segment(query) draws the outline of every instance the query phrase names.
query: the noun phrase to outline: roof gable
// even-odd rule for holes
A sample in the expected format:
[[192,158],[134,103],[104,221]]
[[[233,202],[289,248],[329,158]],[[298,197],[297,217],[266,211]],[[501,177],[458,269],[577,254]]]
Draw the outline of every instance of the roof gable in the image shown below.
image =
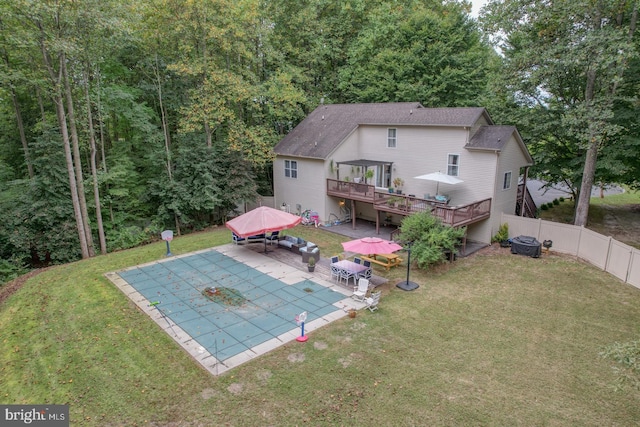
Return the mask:
[[497,152],[501,151],[513,135],[523,153],[530,164],[533,164],[533,160],[528,150],[515,126],[499,126],[493,125],[491,126],[481,126],[475,133],[465,146],[466,149],[475,150],[484,150]]
[[353,132],[361,125],[400,126],[404,125],[421,126],[438,126],[471,127],[477,122],[480,117],[484,116],[488,123],[492,123],[485,109],[480,107],[466,108],[426,108],[416,102],[401,103],[338,104],[320,105],[274,147],[275,154],[282,155],[325,159]]

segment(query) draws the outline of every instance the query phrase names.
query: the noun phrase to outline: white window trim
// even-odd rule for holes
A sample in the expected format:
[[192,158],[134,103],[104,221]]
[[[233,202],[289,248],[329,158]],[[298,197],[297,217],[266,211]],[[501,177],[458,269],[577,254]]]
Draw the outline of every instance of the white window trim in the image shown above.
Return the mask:
[[[390,149],[395,149],[397,148],[398,136],[398,129],[396,128],[387,128],[387,138],[386,147]],[[395,137],[393,138],[394,144],[392,147],[390,144],[391,138],[389,134],[389,131],[393,129],[395,132]]]
[[[285,178],[296,179],[298,178],[298,161],[296,160],[284,160],[284,176]],[[293,171],[295,171],[295,176],[291,176]],[[295,168],[292,167],[293,164],[295,164]]]
[[[451,176],[458,177],[460,176],[460,159],[461,157],[459,153],[448,153],[446,162],[447,166],[446,170],[446,174]],[[449,160],[450,156],[456,156],[457,158],[457,164],[454,165],[449,163]],[[456,167],[456,171],[457,173],[455,175],[449,174],[449,170],[450,166],[454,166]]]
[[[513,178],[513,176],[512,171],[505,171],[503,175],[503,181],[502,185],[503,185],[502,189],[503,191],[510,190],[511,188],[511,182]],[[508,183],[506,179],[508,174],[509,178]],[[504,185],[507,184],[506,186]]]

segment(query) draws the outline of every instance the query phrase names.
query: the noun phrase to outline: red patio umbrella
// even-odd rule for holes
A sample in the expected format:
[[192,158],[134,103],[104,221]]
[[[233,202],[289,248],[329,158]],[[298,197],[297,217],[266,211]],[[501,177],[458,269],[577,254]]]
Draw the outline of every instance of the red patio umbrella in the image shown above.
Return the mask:
[[[280,230],[291,228],[297,225],[301,222],[302,218],[298,216],[276,209],[265,206],[261,206],[226,222],[225,226],[239,237],[247,237]],[[265,240],[265,253],[266,251],[266,238]]]
[[394,242],[374,237],[367,237],[358,239],[342,243],[344,250],[347,251],[363,254],[386,254],[395,252],[403,248],[402,246]]

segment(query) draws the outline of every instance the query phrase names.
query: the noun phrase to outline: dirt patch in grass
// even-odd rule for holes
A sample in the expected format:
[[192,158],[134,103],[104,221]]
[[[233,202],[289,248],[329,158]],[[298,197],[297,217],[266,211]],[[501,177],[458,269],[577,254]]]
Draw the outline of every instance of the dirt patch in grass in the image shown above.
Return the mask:
[[[613,238],[619,241],[634,247],[640,248],[640,204],[636,203],[629,203],[621,202],[622,196],[609,196],[609,197],[592,202],[589,209],[589,218],[587,228],[596,232]],[[573,224],[574,212],[574,205],[573,201],[566,201],[550,209],[541,212],[541,219],[550,221]]]
[[631,205],[619,205],[615,206],[607,205],[597,206],[602,212],[602,221],[598,223],[589,224],[588,228],[600,233],[610,236],[619,241],[638,248],[640,247],[640,205],[635,204]]

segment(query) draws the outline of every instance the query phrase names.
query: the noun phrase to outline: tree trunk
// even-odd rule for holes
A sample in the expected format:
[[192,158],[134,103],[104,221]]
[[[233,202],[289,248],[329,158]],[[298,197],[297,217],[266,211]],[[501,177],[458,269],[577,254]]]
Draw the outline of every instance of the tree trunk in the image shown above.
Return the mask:
[[[590,197],[594,180],[597,161],[597,157],[600,137],[597,130],[597,123],[591,120],[591,114],[587,114],[587,120],[589,120],[589,144],[586,151],[579,197],[576,204],[576,208],[574,225],[583,226],[587,226]],[[585,103],[588,109],[594,108],[592,107],[595,92],[596,74],[595,70],[589,70],[587,73],[587,79],[585,93]]]
[[[79,202],[70,144],[63,103],[63,98],[60,91],[60,77],[56,75],[51,58],[45,46],[44,41],[44,35],[40,40],[40,47],[43,58],[43,62],[49,74],[54,91],[53,100],[55,106],[57,119],[59,125],[64,149],[70,189],[78,234],[82,258],[89,258],[89,254]],[[64,57],[62,54],[59,59],[60,65],[64,62]],[[43,35],[44,31],[38,22],[38,27]]]
[[[83,220],[80,209],[76,179],[74,171],[65,113],[64,110],[63,99],[60,88],[60,77],[56,75],[51,58],[44,43],[45,38],[43,29],[38,22],[38,27],[42,34],[42,36],[39,42],[44,64],[49,74],[54,91],[52,100],[55,106],[57,119],[60,129],[64,150],[74,213],[78,234],[82,258],[89,258],[89,252],[85,234]],[[59,61],[61,66],[64,61],[64,55],[60,55]]]
[[93,182],[93,189],[97,224],[100,248],[101,254],[105,255],[107,252],[101,209],[100,197],[97,173],[96,159],[97,153],[95,138],[95,133],[92,116],[91,101],[89,93],[88,71],[85,71],[84,82],[84,88],[87,107],[87,117],[90,143],[91,155],[90,159],[91,171]]
[[[159,106],[161,114],[161,120],[165,144],[166,162],[166,166],[169,180],[172,181],[172,168],[170,146],[171,143],[167,117],[166,116],[166,112],[163,101],[162,82],[160,75],[160,71],[156,54],[156,67],[155,65],[154,70],[156,81],[156,87],[158,94]],[[180,236],[180,224],[178,216],[174,211],[174,219],[176,226],[176,234]]]
[[25,162],[27,167],[28,175],[31,180],[34,176],[34,171],[30,156],[28,144],[25,133],[21,112],[16,94],[12,87],[11,94],[14,108],[21,141],[23,149]]
[[73,150],[73,159],[75,170],[76,179],[78,191],[78,197],[83,221],[84,231],[89,252],[89,256],[94,256],[95,254],[92,235],[87,207],[83,180],[82,165],[79,148],[79,143],[71,90],[68,78],[66,63],[67,63],[65,55],[63,54],[64,61],[62,61],[61,66],[62,77],[64,86],[64,91],[67,104],[67,110]]
[[[25,131],[20,108],[17,96],[13,86],[12,86],[10,90],[13,105],[19,132],[20,138],[22,144],[26,166],[27,166],[28,174],[30,179],[34,178],[34,173],[33,166],[30,159],[28,143],[26,137]],[[10,68],[10,64],[9,59],[7,52],[3,50],[3,57],[5,64],[8,70]]]
[[[592,119],[593,114],[588,114],[587,118],[589,121],[589,143],[586,154],[580,191],[576,206],[574,225],[586,226],[588,222],[589,204],[594,181],[599,147],[603,136],[599,130],[599,125],[597,121]],[[585,92],[585,102],[587,109],[593,108],[593,102],[595,97],[596,75],[595,69],[587,71],[587,82]],[[634,3],[630,21],[628,34],[629,40],[633,40],[638,16],[638,4]],[[609,90],[610,99],[614,98],[618,84],[613,84]],[[601,30],[601,24],[600,15],[596,15],[595,24],[594,26],[597,31]],[[623,76],[622,71],[618,77],[620,80]]]

